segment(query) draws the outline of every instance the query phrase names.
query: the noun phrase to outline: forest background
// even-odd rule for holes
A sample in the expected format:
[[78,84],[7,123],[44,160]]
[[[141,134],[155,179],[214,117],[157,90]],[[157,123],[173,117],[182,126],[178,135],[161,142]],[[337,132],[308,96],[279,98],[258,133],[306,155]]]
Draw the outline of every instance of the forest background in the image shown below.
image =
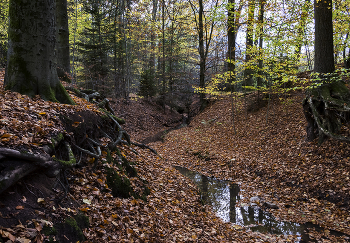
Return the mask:
[[[69,62],[63,68],[70,76],[73,84],[86,89],[93,89],[109,97],[127,98],[131,94],[138,94],[142,96],[161,96],[161,100],[170,105],[172,100],[178,98],[190,105],[193,91],[202,93],[201,98],[204,99],[204,93],[217,95],[224,91],[244,92],[258,89],[264,92],[285,92],[280,89],[288,81],[295,81],[297,72],[313,69],[314,49],[314,13],[311,1],[225,1],[175,1],[158,0],[148,1],[107,1],[97,0],[89,1],[67,0],[69,27]],[[333,4],[334,52],[335,64],[349,63],[349,32],[350,26],[349,1],[335,0]],[[8,1],[2,0],[0,16],[0,63],[4,68],[6,64],[8,29]]]

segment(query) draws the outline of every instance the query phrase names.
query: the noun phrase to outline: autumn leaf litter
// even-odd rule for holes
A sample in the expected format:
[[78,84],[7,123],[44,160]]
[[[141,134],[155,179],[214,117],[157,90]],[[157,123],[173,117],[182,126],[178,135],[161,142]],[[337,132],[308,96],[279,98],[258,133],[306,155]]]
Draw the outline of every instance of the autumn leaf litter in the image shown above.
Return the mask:
[[350,239],[346,236],[336,237],[330,234],[330,230],[335,230],[350,235],[349,197],[350,183],[349,177],[350,153],[348,144],[329,139],[322,146],[318,146],[316,141],[311,143],[305,141],[306,135],[306,122],[303,115],[301,102],[303,96],[303,92],[293,92],[284,99],[274,101],[270,107],[268,119],[266,124],[267,106],[256,113],[246,113],[243,98],[239,101],[235,111],[235,129],[232,124],[231,97],[223,98],[195,118],[188,127],[171,132],[166,138],[165,143],[158,143],[152,144],[170,165],[179,165],[201,173],[205,175],[227,180],[240,184],[242,199],[237,207],[249,205],[249,199],[254,196],[258,196],[268,202],[278,205],[279,209],[267,209],[279,220],[302,223],[309,222],[325,227],[320,233],[311,229],[310,237],[320,242],[346,242]]
[[[83,230],[88,242],[274,242],[283,237],[254,233],[242,228],[233,227],[230,223],[223,223],[212,211],[209,206],[204,206],[200,203],[198,190],[190,180],[184,177],[168,163],[146,150],[135,147],[131,148],[137,151],[138,155],[134,154],[128,146],[122,146],[120,151],[128,160],[136,162],[136,167],[141,178],[147,180],[151,193],[147,198],[147,202],[132,198],[127,199],[115,198],[109,192],[104,171],[104,167],[114,167],[106,162],[93,171],[92,165],[79,169],[72,170],[69,177],[71,190],[63,201],[67,207],[58,206],[54,204],[52,198],[37,198],[43,210],[35,210],[36,217],[30,222],[20,222],[15,226],[8,228],[0,227],[0,233],[3,238],[16,242],[43,242],[47,237],[40,232],[45,225],[51,226],[53,222],[58,222],[69,216],[83,212],[90,218],[90,227]],[[64,132],[58,116],[60,112],[72,113],[80,110],[89,109],[95,112],[99,112],[96,107],[76,97],[72,96],[79,105],[75,106],[65,105],[44,101],[39,98],[31,99],[22,95],[1,89],[0,103],[1,110],[0,145],[13,148],[24,146],[30,150],[37,150],[42,145],[50,142],[50,138],[60,132]],[[139,179],[129,179],[135,191],[141,190]],[[41,211],[50,212],[46,214]]]

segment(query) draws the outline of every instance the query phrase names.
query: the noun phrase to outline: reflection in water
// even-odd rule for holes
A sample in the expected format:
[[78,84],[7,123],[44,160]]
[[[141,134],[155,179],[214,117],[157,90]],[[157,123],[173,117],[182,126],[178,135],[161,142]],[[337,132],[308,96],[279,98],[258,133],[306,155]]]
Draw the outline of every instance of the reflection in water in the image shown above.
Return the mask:
[[267,233],[293,235],[300,235],[301,242],[308,242],[308,235],[303,233],[305,229],[309,227],[305,224],[300,225],[299,223],[277,221],[269,212],[266,212],[256,206],[236,207],[236,204],[240,199],[239,193],[240,189],[238,185],[229,182],[206,177],[206,176],[179,166],[174,166],[180,173],[194,181],[194,182],[199,188],[201,192],[201,198],[204,203],[211,205],[216,214],[226,222],[232,222],[232,223],[248,227],[253,231],[258,231],[263,233]]
[[[204,203],[211,205],[216,214],[226,222],[232,222],[232,223],[248,227],[253,231],[257,231],[263,233],[281,234],[290,235],[299,235],[300,242],[314,242],[309,239],[309,235],[307,233],[309,228],[312,228],[319,232],[325,229],[312,223],[299,224],[292,222],[284,222],[278,221],[273,217],[271,213],[267,212],[256,206],[235,207],[240,198],[239,193],[240,189],[238,185],[229,182],[207,177],[199,173],[178,166],[174,166],[180,173],[194,181],[194,182],[199,188],[201,192],[201,198]],[[337,231],[329,230],[330,234],[338,237],[343,236],[349,237],[350,236]]]

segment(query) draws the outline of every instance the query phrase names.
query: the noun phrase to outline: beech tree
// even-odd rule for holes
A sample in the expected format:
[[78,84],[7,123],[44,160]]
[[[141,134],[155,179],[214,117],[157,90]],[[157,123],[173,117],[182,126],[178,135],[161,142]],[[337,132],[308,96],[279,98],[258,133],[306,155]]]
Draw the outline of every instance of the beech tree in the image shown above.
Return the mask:
[[332,74],[335,70],[334,59],[332,9],[332,0],[314,0],[315,27],[315,61],[314,66],[315,78],[313,81],[313,86],[309,88],[307,95],[303,102],[304,113],[307,120],[307,140],[312,141],[318,136],[320,145],[327,137],[344,141],[350,142],[350,138],[338,134],[343,124],[349,122],[350,104],[350,93],[344,82],[336,74]]
[[320,1],[322,0],[315,0],[314,4],[315,4],[314,8],[315,20],[315,54],[314,71],[321,73],[331,73],[335,71],[334,62],[334,57],[333,34],[332,11],[332,0]]
[[66,81],[70,81],[69,75],[70,71],[70,63],[69,40],[69,30],[68,23],[67,4],[67,0],[56,0],[56,18],[57,26],[56,30],[57,40],[56,46],[57,62],[57,70],[58,76],[62,79]]
[[45,100],[58,101],[62,103],[67,103],[72,104],[74,103],[58,79],[55,62],[56,26],[55,16],[56,4],[55,0],[37,0],[39,1],[10,0],[9,5],[9,18],[10,20],[8,33],[9,37],[8,51],[7,70],[5,76],[5,88],[32,97],[38,95]]

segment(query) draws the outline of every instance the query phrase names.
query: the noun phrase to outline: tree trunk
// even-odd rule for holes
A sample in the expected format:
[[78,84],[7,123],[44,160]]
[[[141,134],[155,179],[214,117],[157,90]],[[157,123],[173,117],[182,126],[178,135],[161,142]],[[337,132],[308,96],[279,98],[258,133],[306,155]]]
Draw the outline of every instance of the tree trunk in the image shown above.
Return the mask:
[[10,0],[9,11],[10,24],[9,25],[9,37],[8,66],[5,79],[5,88],[32,97],[39,95],[44,99],[58,102],[73,104],[74,103],[58,79],[55,63],[55,58],[54,54],[56,39],[55,8],[55,0],[41,0],[35,1],[15,0]]
[[334,60],[333,34],[332,9],[332,0],[326,0],[322,1],[318,0],[314,0],[315,29],[315,54],[314,71],[318,73],[331,73],[335,71]]
[[71,81],[69,76],[70,70],[70,65],[69,42],[69,32],[68,23],[67,4],[67,0],[56,0],[56,14],[57,30],[56,34],[57,38],[56,50],[57,56],[57,73],[60,79],[70,82]]
[[[258,0],[260,1],[259,18],[259,57],[258,64],[259,70],[258,72],[259,74],[257,82],[257,87],[262,87],[263,83],[263,77],[262,79],[263,73],[263,40],[264,20],[264,16],[265,0]],[[258,95],[258,100],[260,97],[260,95]]]
[[203,1],[199,0],[199,12],[198,23],[199,43],[200,65],[200,82],[199,87],[203,90],[200,94],[200,102],[201,106],[200,110],[202,111],[206,107],[207,103],[205,100],[205,95],[204,91],[205,85],[205,72],[206,60],[204,46],[204,33],[203,18],[204,12],[203,5]]
[[150,51],[151,51],[149,64],[150,64],[151,75],[154,77],[155,77],[155,56],[156,40],[155,42],[156,34],[156,26],[155,28],[156,22],[156,16],[158,5],[158,0],[152,0],[153,7],[152,12],[152,22],[151,45]]
[[307,22],[307,20],[309,13],[310,4],[310,0],[305,0],[304,7],[303,5],[302,10],[299,24],[297,28],[297,43],[295,49],[295,54],[298,62],[299,62],[301,53],[301,49],[304,38],[304,33]]
[[[329,137],[339,140],[350,142],[350,138],[346,136],[338,134],[343,124],[349,123],[350,111],[350,93],[344,82],[339,78],[334,81],[328,76],[323,74],[334,72],[333,36],[332,17],[332,0],[323,1],[315,0],[314,4],[315,12],[315,64],[314,71],[321,74],[316,81],[317,85],[308,89],[306,97],[303,101],[303,105],[305,117],[308,123],[307,128],[307,140],[311,141],[318,136],[318,141],[321,145],[325,139]],[[337,76],[333,73],[333,77]]]
[[245,86],[253,86],[254,84],[253,85],[252,69],[250,68],[251,64],[249,63],[251,60],[251,50],[253,46],[254,22],[255,0],[249,0],[248,5],[248,19],[247,23],[246,40],[246,55],[245,62],[247,66],[244,73]]
[[229,81],[230,85],[232,91],[234,86],[233,84],[234,79],[235,80],[234,76],[235,72],[235,47],[236,37],[235,24],[236,26],[235,19],[235,1],[233,0],[229,0],[228,7],[228,34],[227,32],[228,38],[228,56],[229,60],[227,64],[227,69],[230,73],[230,79]]

